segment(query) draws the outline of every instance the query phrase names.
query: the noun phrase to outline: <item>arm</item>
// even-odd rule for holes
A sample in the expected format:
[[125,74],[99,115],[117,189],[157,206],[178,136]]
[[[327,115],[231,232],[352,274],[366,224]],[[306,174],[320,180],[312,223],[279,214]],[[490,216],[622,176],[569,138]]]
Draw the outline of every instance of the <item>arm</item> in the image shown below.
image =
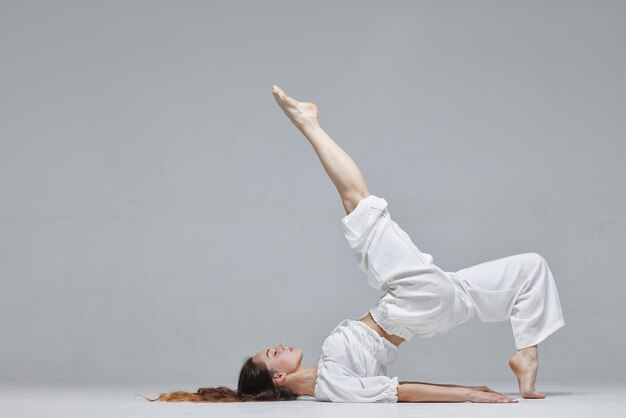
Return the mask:
[[451,387],[419,383],[402,383],[398,385],[397,394],[398,402],[462,402],[469,401],[472,390],[464,387]]
[[417,384],[432,385],[436,386],[455,387],[472,387],[470,386],[451,384],[440,384],[432,383],[417,381],[401,381],[398,383],[403,384],[407,384],[412,383]]
[[323,401],[338,402],[397,402],[397,393],[398,381],[397,377],[391,378],[385,375],[364,377],[356,375],[354,372],[335,362],[331,359],[326,359],[323,364],[321,369],[317,375],[315,394],[316,398]]
[[471,387],[457,386],[448,386],[418,383],[399,383],[397,390],[397,402],[463,402],[467,401],[474,402],[503,403],[512,403],[517,402],[517,399],[508,397],[500,393],[478,389],[472,389]]
[[452,387],[465,388],[469,389],[482,391],[495,393],[502,394],[502,393],[496,391],[486,386],[472,386],[452,384],[438,384],[425,382],[415,381],[400,381],[399,384],[411,383],[415,383],[419,384],[439,386],[448,387]]

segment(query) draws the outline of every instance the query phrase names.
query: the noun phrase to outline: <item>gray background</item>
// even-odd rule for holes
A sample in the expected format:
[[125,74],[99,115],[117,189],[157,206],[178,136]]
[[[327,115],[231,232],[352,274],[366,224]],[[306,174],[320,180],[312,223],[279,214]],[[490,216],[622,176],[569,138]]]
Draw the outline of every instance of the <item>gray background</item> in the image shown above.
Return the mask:
[[[381,296],[367,285],[342,234],[340,219],[345,215],[339,197],[306,139],[293,127],[273,101],[271,86],[276,83],[296,99],[315,101],[323,128],[358,162],[371,192],[387,199],[392,216],[446,272],[524,251],[544,255],[557,283],[567,325],[541,344],[539,380],[619,379],[624,373],[625,281],[621,267],[625,246],[624,143],[626,6],[624,2],[465,2],[305,2],[1,1],[0,10],[0,384],[97,384],[152,383],[167,391],[175,382],[189,389],[209,385],[234,385],[244,357],[281,341],[303,348],[305,367],[315,367],[324,338],[344,318],[358,318]],[[483,324],[476,317],[444,336],[404,343],[389,375],[441,383],[514,379],[506,362],[515,349],[509,322]]]

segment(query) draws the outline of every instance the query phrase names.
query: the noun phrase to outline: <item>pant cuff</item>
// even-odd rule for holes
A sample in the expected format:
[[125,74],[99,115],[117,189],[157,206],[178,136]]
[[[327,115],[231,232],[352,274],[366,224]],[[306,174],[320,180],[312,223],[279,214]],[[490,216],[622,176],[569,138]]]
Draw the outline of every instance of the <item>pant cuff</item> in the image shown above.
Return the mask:
[[560,319],[554,324],[539,334],[530,339],[524,340],[516,340],[516,347],[518,350],[536,345],[543,341],[549,336],[559,329],[565,325],[564,319]]

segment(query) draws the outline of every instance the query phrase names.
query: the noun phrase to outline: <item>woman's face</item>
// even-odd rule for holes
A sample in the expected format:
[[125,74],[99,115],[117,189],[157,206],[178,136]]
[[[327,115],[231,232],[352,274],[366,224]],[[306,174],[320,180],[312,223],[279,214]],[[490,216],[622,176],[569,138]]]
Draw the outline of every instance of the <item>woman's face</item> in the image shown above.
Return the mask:
[[285,344],[281,343],[273,347],[269,347],[257,352],[254,356],[253,361],[257,363],[260,362],[264,362],[270,370],[277,372],[290,374],[302,368],[301,361],[304,353],[298,348],[286,346]]

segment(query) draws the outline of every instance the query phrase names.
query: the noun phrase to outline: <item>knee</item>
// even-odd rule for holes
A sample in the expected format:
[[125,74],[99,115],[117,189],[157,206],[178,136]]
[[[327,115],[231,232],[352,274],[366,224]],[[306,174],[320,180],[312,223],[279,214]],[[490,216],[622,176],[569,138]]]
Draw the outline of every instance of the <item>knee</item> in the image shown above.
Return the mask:
[[537,281],[538,280],[543,280],[548,278],[547,270],[549,272],[549,267],[544,257],[537,253],[529,253],[523,254],[523,270],[524,272],[523,277]]
[[547,262],[544,257],[539,254],[534,252],[524,254],[528,260],[530,264],[547,264]]

